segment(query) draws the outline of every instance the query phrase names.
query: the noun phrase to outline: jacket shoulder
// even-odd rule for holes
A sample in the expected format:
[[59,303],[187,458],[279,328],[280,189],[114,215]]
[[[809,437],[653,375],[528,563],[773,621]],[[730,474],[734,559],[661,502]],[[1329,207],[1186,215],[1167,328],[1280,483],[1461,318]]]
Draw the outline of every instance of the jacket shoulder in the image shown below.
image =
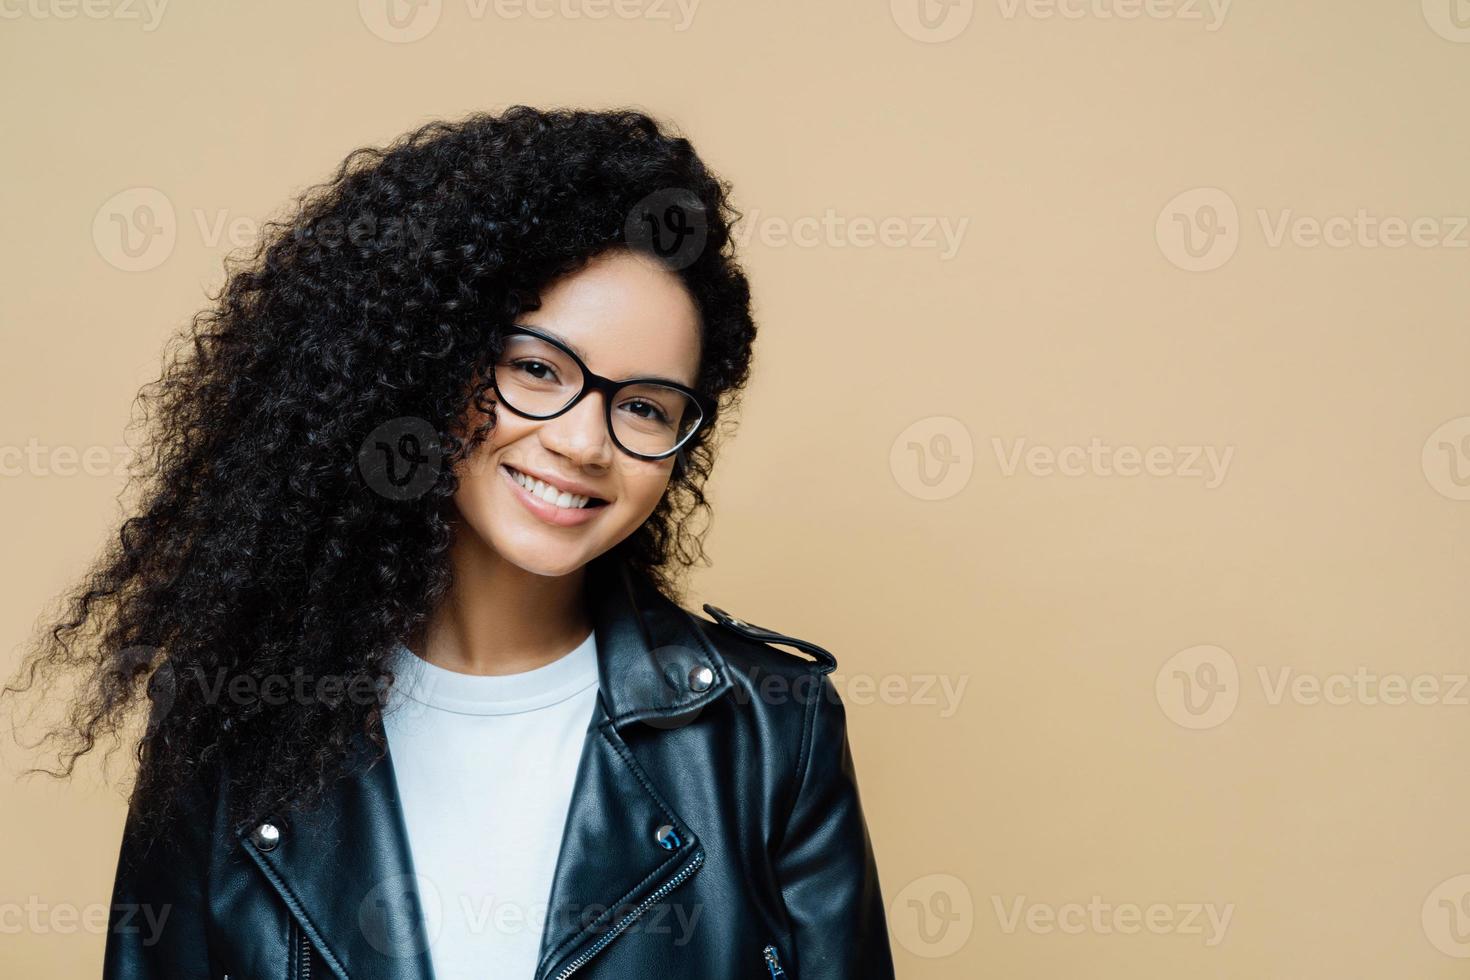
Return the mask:
[[[812,667],[820,674],[831,673],[838,665],[834,655],[824,648],[808,640],[753,624],[732,615],[722,608],[705,602],[701,607],[713,620],[718,627],[705,623],[710,631],[724,637],[737,636],[748,643],[760,644],[769,650],[789,659],[795,658]],[[776,645],[793,647],[811,655],[815,660],[807,660],[778,649]]]

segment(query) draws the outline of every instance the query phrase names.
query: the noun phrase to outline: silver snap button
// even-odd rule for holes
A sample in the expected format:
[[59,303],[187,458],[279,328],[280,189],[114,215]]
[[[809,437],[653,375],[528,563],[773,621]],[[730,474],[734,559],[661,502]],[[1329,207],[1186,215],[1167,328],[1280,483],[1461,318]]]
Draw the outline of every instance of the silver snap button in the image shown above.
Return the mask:
[[714,679],[713,671],[707,666],[700,665],[692,669],[689,674],[689,686],[693,691],[700,692],[707,690],[712,686]]
[[267,822],[258,826],[251,834],[252,840],[256,847],[263,851],[270,851],[276,848],[280,841],[280,831],[274,824]]
[[681,843],[679,836],[672,826],[667,824],[659,826],[655,833],[656,840],[660,846],[667,850],[672,850],[677,848]]

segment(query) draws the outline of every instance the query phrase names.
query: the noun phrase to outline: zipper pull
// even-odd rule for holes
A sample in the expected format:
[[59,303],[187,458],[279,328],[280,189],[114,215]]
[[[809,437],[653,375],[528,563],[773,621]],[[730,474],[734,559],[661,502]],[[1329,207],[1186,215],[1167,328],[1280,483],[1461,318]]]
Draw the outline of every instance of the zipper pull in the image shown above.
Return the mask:
[[774,945],[766,945],[763,951],[765,961],[772,978],[785,977],[788,976],[781,965],[778,953]]

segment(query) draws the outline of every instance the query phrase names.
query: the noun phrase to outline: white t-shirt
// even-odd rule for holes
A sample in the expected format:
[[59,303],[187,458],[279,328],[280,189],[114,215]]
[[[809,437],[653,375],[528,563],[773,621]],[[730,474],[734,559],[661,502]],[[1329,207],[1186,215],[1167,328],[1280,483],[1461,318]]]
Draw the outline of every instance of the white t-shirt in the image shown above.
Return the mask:
[[540,668],[512,675],[480,676],[451,671],[424,661],[400,644],[395,680],[384,716],[436,980],[520,979],[534,976],[550,890],[579,760],[599,687],[594,631],[575,650]]

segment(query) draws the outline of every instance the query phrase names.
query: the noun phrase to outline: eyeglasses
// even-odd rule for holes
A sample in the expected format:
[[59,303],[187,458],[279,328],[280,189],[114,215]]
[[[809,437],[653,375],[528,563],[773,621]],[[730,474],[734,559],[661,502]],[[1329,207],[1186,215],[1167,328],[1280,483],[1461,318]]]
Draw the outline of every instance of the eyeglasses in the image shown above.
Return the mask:
[[608,428],[614,442],[623,452],[645,461],[668,458],[689,442],[708,418],[712,418],[716,407],[714,400],[690,388],[669,380],[636,378],[616,382],[591,372],[576,354],[558,340],[531,327],[515,325],[504,330],[505,347],[493,371],[493,383],[500,403],[522,417],[543,421],[566,413],[592,390],[603,394]]

